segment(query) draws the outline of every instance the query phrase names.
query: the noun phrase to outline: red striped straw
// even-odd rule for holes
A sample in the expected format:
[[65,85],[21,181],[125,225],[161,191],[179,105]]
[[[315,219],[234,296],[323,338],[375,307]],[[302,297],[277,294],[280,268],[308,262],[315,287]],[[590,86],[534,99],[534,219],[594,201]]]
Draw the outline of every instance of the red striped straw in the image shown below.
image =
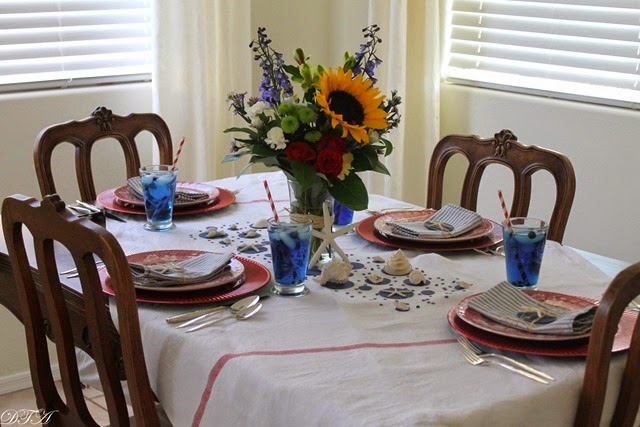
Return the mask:
[[512,226],[507,208],[504,200],[503,195],[501,190],[498,190],[498,195],[500,202],[501,208],[502,208],[507,226],[511,230]]
[[179,146],[174,159],[171,169],[172,171],[175,170],[180,155],[185,141],[185,138],[183,137],[179,144]]
[[271,193],[269,187],[267,180],[264,180],[263,183],[264,183],[264,187],[266,191],[268,199],[273,215],[274,219],[278,225],[280,224],[279,219]]

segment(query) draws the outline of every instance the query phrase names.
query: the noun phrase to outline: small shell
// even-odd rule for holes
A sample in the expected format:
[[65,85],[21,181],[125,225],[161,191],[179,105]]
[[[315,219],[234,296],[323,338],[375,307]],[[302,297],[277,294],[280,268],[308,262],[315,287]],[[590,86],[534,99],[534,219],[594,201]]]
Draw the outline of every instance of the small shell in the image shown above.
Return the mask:
[[323,285],[329,282],[341,284],[348,282],[349,275],[352,269],[351,263],[338,260],[334,259],[323,267],[320,275],[314,279],[314,280]]
[[467,289],[473,286],[473,284],[460,280],[459,280],[455,283],[459,286],[465,289]]
[[232,230],[236,230],[238,229],[238,225],[234,223],[235,224],[230,225],[229,229]]
[[384,263],[387,261],[384,258],[378,255],[372,257],[373,262],[378,263]]
[[394,303],[396,310],[401,311],[409,311],[410,309],[410,304],[406,302],[398,300],[394,300]]
[[228,245],[232,243],[232,240],[228,237],[227,237],[223,239],[222,242]]
[[404,254],[401,249],[398,249],[386,262],[383,268],[383,271],[391,275],[396,275],[396,276],[408,274],[412,269],[412,267],[408,259]]
[[267,228],[267,220],[265,219],[259,219],[259,220],[253,223],[252,227],[258,229],[262,229]]
[[370,283],[374,284],[378,284],[381,283],[384,279],[383,277],[377,274],[373,273],[369,274],[366,278]]
[[208,231],[206,235],[207,238],[212,238],[217,236],[218,231],[217,227],[213,226],[212,226],[208,228]]
[[409,279],[410,283],[414,285],[418,285],[424,283],[425,281],[425,276],[421,270],[417,269],[413,269],[409,274]]
[[256,237],[259,234],[254,230],[247,230],[245,233],[245,237],[250,238]]

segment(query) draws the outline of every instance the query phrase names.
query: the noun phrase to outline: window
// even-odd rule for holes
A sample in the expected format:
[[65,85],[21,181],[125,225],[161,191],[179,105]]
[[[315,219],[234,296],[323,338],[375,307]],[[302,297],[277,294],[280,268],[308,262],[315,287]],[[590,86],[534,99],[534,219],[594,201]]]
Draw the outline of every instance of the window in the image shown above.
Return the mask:
[[150,80],[151,73],[150,0],[0,0],[0,92],[18,91],[34,89],[55,88],[116,82]]
[[640,108],[640,0],[451,0],[448,57],[444,63],[443,75],[449,81],[486,87],[635,108]]

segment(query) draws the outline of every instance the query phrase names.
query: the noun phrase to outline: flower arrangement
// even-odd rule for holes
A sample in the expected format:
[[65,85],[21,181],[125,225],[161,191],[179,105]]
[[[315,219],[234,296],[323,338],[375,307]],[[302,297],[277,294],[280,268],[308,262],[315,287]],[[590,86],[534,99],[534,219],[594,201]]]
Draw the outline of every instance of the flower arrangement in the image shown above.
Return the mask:
[[[293,52],[296,65],[286,65],[281,54],[274,50],[264,28],[258,28],[257,38],[249,45],[263,72],[260,88],[260,97],[251,97],[245,101],[246,93],[231,93],[228,97],[230,109],[247,123],[247,127],[232,127],[224,131],[244,134],[232,140],[231,152],[223,161],[233,161],[250,154],[249,165],[257,163],[279,168],[297,185],[299,191],[303,192],[314,187],[324,187],[335,200],[354,210],[367,209],[368,195],[365,185],[357,173],[369,170],[389,175],[389,171],[379,159],[392,153],[393,145],[383,136],[398,125],[401,117],[398,108],[402,100],[393,90],[390,98],[385,98],[376,87],[375,68],[383,62],[376,55],[376,49],[381,40],[377,35],[380,27],[373,25],[363,29],[365,41],[356,54],[344,53],[344,64],[336,69],[310,64],[310,59],[300,47]],[[300,86],[301,94],[294,93],[294,83]]]

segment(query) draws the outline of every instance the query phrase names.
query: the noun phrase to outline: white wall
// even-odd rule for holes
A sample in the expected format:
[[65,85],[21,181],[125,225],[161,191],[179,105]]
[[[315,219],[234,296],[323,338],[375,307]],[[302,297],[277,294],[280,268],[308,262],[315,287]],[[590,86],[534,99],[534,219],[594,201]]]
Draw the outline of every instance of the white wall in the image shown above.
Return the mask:
[[[576,196],[564,238],[564,244],[608,256],[632,262],[640,260],[640,199],[637,195],[640,172],[638,165],[640,146],[637,141],[640,134],[640,112],[617,108],[474,88],[444,84],[441,93],[441,134],[475,134],[487,138],[504,128],[511,129],[521,142],[547,147],[562,152],[570,158],[575,169],[577,180]],[[502,184],[503,178],[496,175],[479,202],[479,211],[496,219],[500,218],[495,187]],[[531,214],[544,217],[549,202],[545,199],[532,208]],[[534,185],[538,182],[545,190],[551,187],[552,179],[536,181],[534,175]],[[543,190],[544,196],[555,197],[554,193]]]
[[[27,94],[0,96],[0,152],[4,153],[0,158],[0,200],[12,194],[19,193],[40,198],[40,193],[33,164],[33,147],[35,139],[41,129],[52,124],[87,117],[98,106],[106,106],[117,114],[151,111],[151,84],[131,84],[89,89],[71,89],[63,91],[34,92]],[[0,394],[10,388],[28,387],[31,381],[25,374],[29,370],[23,327],[8,310],[0,305],[0,340],[3,350],[0,356]],[[105,147],[98,148],[94,156],[97,171],[96,184],[98,188],[107,188],[124,179],[124,167],[116,167],[114,172],[114,164],[122,165],[117,156],[122,156],[115,145],[107,143]],[[77,195],[73,165],[73,151],[63,148],[59,155],[54,156],[61,175],[54,174],[58,191],[65,200],[74,200]],[[142,156],[147,160],[151,156]]]

